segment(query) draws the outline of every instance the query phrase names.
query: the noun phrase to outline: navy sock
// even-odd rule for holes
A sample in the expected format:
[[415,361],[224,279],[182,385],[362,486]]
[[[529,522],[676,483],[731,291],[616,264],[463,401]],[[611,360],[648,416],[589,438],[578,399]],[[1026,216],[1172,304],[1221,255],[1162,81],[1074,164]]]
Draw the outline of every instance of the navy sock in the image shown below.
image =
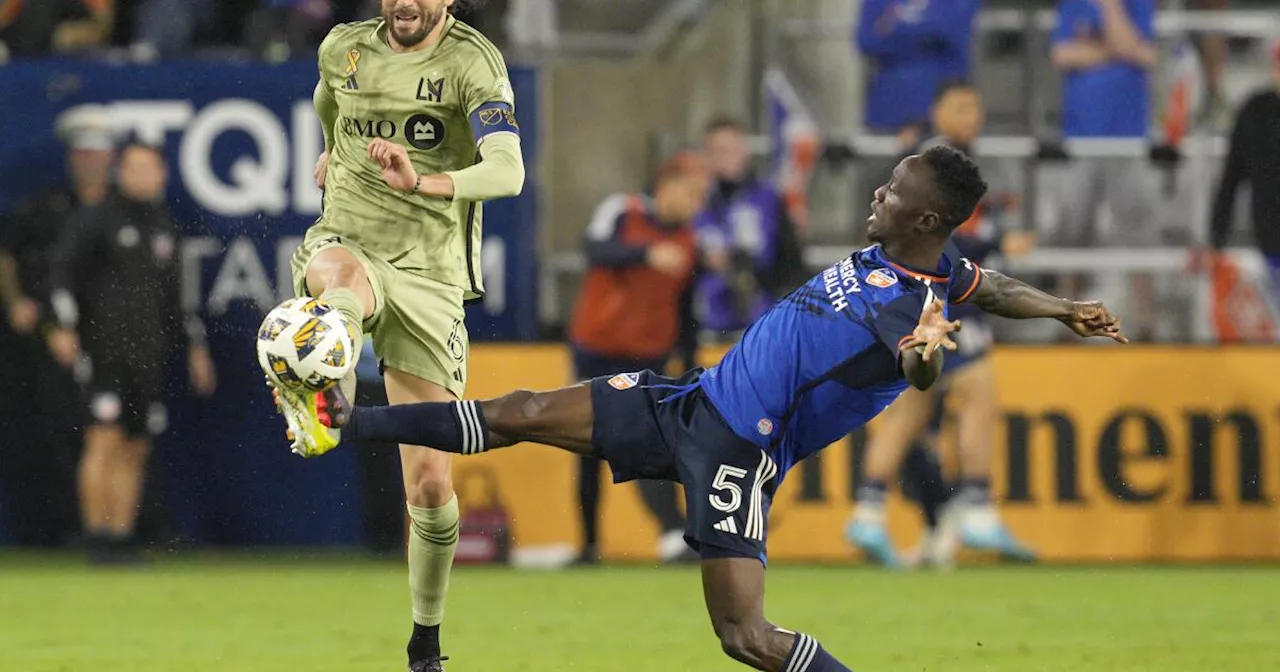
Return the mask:
[[802,633],[797,633],[795,643],[789,655],[782,668],[781,672],[853,672],[849,668],[837,660],[822,648],[820,644],[813,638]]
[[963,494],[963,502],[973,505],[980,505],[991,503],[990,485],[990,479],[986,477],[964,477],[961,481],[961,490]]
[[351,417],[342,430],[344,439],[394,442],[428,447],[443,451],[467,455],[482,453],[489,448],[488,426],[479,403],[472,401],[433,402],[377,407],[357,407],[353,409]]
[[887,490],[887,485],[885,481],[872,479],[863,479],[854,492],[856,500],[860,503],[877,505],[881,505],[885,502]]

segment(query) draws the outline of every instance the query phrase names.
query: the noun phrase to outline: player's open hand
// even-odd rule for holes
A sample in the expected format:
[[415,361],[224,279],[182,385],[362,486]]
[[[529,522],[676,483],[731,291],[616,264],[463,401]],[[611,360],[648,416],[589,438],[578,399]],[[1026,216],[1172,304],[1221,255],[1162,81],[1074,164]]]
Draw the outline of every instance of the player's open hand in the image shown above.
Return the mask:
[[314,177],[317,188],[324,189],[327,175],[327,170],[330,158],[330,154],[327,150],[319,156],[314,169]]
[[411,192],[417,188],[418,176],[408,156],[407,151],[403,146],[378,137],[370,143],[368,149],[368,157],[380,166],[382,179],[393,189],[400,191]]
[[932,355],[939,347],[953,351],[958,347],[949,335],[960,330],[962,324],[957,320],[949,320],[944,316],[942,303],[930,294],[930,300],[925,303],[920,320],[912,334],[912,339],[903,348],[919,347],[923,346],[922,357],[923,361],[929,362]]
[[1069,328],[1078,335],[1082,337],[1106,337],[1126,345],[1129,341],[1121,332],[1121,318],[1111,313],[1099,300],[1091,302],[1074,302],[1071,314],[1061,320]]

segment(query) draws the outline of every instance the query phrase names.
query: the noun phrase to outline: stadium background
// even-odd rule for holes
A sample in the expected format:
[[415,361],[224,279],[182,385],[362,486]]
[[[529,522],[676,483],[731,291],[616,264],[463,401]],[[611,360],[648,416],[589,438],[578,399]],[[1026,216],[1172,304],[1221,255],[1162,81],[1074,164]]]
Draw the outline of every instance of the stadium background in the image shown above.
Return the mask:
[[[363,529],[350,452],[301,463],[279,448],[278,428],[252,361],[249,336],[265,310],[287,294],[287,256],[320,207],[309,170],[322,142],[309,102],[315,64],[297,59],[273,65],[203,60],[144,65],[80,60],[13,62],[0,69],[6,132],[0,139],[0,211],[9,211],[19,199],[63,178],[62,154],[51,123],[60,112],[83,103],[108,103],[124,128],[165,145],[174,169],[168,202],[183,229],[183,298],[207,319],[222,383],[213,401],[173,400],[174,423],[158,452],[176,525],[183,538],[211,544],[358,545]],[[807,237],[810,262],[856,244],[859,201],[849,195],[877,174],[877,136],[855,135],[860,64],[831,30],[816,32],[814,17],[850,15],[839,3],[798,3],[793,7],[675,2],[655,5],[670,28],[608,53],[564,31],[557,57],[528,50],[510,60],[530,177],[522,196],[487,208],[485,262],[492,290],[485,304],[469,310],[469,327],[477,343],[471,393],[482,396],[511,388],[559,385],[570,380],[562,346],[506,344],[553,339],[574,294],[577,238],[596,199],[610,191],[637,186],[653,157],[692,138],[702,118],[725,108],[755,119],[761,165],[779,180],[806,185],[813,214]],[[1012,525],[1056,560],[1280,559],[1276,399],[1266,376],[1276,352],[1268,347],[1215,348],[1210,315],[1193,291],[1167,297],[1181,311],[1159,344],[1112,350],[1044,345],[1001,350],[998,359],[1007,422],[994,481]],[[848,556],[836,532],[850,501],[858,440],[852,439],[807,468],[784,491],[771,547],[776,558],[842,560]],[[568,459],[540,450],[462,462],[458,469],[491,471],[511,516],[517,548],[575,543]],[[1185,252],[1167,247],[1127,255],[1125,250],[1044,249],[1023,264],[1027,270],[1123,271],[1143,264],[1181,274]],[[979,22],[977,83],[1013,64],[997,38],[1037,34],[1045,13],[989,8]],[[628,487],[607,499],[604,550],[607,557],[651,557],[648,525]],[[1218,161],[1222,143],[1206,132],[1187,139],[1176,200],[1203,205],[1213,168],[1198,164]],[[1017,142],[1019,90],[987,89],[994,149]],[[1214,15],[1226,28],[1248,26],[1244,37],[1259,37],[1277,17],[1248,12]],[[854,162],[813,161],[814,142],[857,150]],[[1194,241],[1205,225],[1194,211],[1168,223]],[[1033,106],[1050,109],[1053,86],[1034,83]],[[895,536],[911,539],[913,516],[898,515]],[[1157,99],[1180,71],[1164,69]],[[1045,340],[1034,333],[1010,331],[1009,340]],[[1259,67],[1228,70],[1244,83]],[[1162,25],[1176,27],[1189,22],[1166,12]],[[1043,55],[1015,56],[1038,68]],[[1256,263],[1239,250],[1244,269]]]

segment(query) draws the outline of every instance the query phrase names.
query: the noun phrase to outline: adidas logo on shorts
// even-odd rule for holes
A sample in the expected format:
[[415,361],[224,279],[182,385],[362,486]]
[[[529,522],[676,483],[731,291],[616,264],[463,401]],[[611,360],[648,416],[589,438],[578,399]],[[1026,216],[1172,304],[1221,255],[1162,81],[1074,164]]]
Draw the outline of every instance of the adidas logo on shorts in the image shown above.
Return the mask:
[[738,531],[736,523],[733,518],[727,518],[713,525],[713,529],[730,534],[738,534]]

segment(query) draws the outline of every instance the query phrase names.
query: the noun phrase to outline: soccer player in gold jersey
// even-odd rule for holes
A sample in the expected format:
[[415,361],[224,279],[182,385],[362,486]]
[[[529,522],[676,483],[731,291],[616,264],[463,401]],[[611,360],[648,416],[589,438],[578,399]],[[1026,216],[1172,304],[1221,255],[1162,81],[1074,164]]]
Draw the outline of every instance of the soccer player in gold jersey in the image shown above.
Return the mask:
[[[316,181],[324,190],[324,213],[310,229],[292,262],[297,293],[326,301],[345,315],[357,348],[349,360],[354,368],[363,332],[371,335],[391,404],[456,400],[466,383],[468,344],[463,305],[483,295],[480,259],[482,201],[519,195],[525,177],[513,96],[502,54],[482,35],[450,14],[461,0],[382,0],[380,18],[335,27],[319,48],[320,79],[313,99],[324,130],[326,149],[316,165]],[[452,486],[450,454],[407,444],[400,449],[410,526],[408,556],[414,625],[408,648],[410,672],[443,671],[438,634],[458,533],[458,503]],[[336,446],[340,437],[320,420],[349,406],[354,370],[341,385],[319,395],[279,384],[276,391],[297,454],[320,455]]]

